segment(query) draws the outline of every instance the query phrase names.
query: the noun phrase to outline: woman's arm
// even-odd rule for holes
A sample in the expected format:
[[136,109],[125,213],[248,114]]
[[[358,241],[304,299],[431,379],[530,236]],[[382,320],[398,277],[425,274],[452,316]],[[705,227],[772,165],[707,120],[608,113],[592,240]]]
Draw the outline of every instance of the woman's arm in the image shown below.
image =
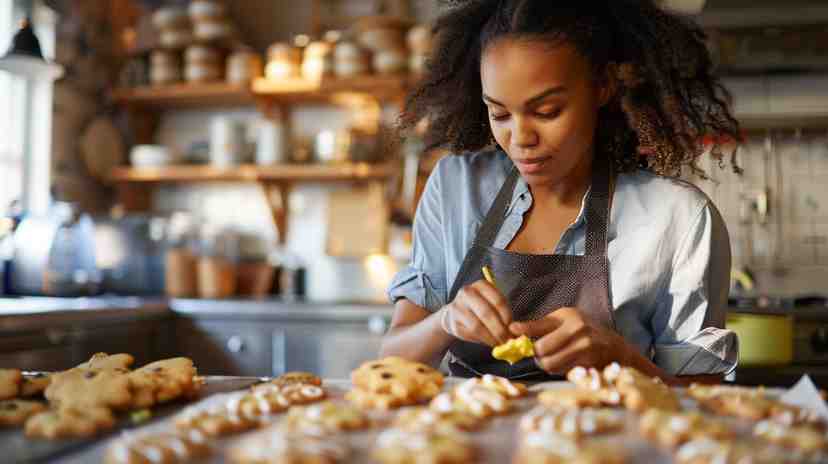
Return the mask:
[[450,335],[441,328],[440,311],[432,313],[406,299],[399,299],[395,305],[395,310],[389,331],[384,336],[380,352],[380,357],[391,356],[399,356],[433,365],[438,366],[453,339]]

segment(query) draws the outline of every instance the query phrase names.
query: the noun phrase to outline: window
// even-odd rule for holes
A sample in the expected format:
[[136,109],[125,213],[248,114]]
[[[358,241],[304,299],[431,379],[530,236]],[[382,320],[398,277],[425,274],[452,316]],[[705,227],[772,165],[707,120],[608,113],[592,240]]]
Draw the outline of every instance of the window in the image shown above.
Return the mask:
[[[48,161],[33,162],[24,158],[24,135],[29,128],[34,129],[33,138],[40,145],[43,137],[51,137],[51,112],[32,111],[27,117],[25,107],[32,86],[28,85],[23,78],[0,70],[0,214],[6,213],[9,205],[16,200],[20,200],[25,189],[28,193],[36,192],[41,197],[48,192],[50,179],[48,175],[49,165]],[[0,56],[7,52],[24,16],[24,12],[15,1],[0,0]],[[54,55],[55,35],[55,16],[49,9],[43,6],[41,1],[34,1],[33,21],[44,55],[51,59]],[[51,90],[47,96],[51,102]],[[24,179],[30,179],[27,186]]]

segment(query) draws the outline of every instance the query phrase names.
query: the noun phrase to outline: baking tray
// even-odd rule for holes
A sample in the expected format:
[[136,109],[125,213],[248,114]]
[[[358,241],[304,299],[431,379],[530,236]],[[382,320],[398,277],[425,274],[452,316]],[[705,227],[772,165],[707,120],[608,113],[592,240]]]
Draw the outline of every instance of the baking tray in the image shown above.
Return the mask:
[[[21,426],[13,428],[0,429],[0,449],[2,453],[0,460],[5,463],[30,463],[43,462],[73,453],[82,452],[85,448],[100,442],[107,437],[124,430],[140,428],[164,421],[164,419],[174,414],[193,402],[184,402],[179,401],[165,404],[152,408],[152,417],[147,421],[138,424],[132,423],[128,413],[119,416],[115,427],[97,436],[85,439],[72,439],[56,440],[34,439],[25,437]],[[200,397],[243,389],[263,380],[255,377],[223,377],[211,376],[206,378],[206,382]]]

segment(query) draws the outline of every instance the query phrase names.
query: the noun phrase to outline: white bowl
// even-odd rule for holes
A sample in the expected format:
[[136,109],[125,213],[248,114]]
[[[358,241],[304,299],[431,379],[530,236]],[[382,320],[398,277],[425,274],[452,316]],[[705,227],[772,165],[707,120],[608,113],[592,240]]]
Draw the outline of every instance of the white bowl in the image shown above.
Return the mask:
[[130,161],[133,167],[140,168],[147,168],[167,166],[173,163],[175,158],[171,152],[167,147],[159,145],[135,145],[130,152]]

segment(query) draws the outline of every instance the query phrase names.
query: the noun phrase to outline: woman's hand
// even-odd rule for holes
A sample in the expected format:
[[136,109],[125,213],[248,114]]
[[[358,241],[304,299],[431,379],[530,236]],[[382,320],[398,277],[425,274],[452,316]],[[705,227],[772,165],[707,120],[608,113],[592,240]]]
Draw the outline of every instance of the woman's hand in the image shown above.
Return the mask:
[[550,374],[565,374],[571,367],[578,366],[601,368],[614,361],[625,364],[631,349],[625,339],[613,330],[594,325],[587,321],[575,307],[563,307],[538,320],[522,322],[515,322],[510,325],[510,330],[517,334],[524,334],[532,338],[539,338],[534,342],[535,358],[539,367]]
[[480,280],[462,288],[457,294],[452,302],[441,309],[441,325],[444,331],[457,338],[469,342],[480,343],[491,346],[496,346],[509,340],[513,336],[508,328],[512,320],[511,310],[502,294],[492,285],[484,280]]

